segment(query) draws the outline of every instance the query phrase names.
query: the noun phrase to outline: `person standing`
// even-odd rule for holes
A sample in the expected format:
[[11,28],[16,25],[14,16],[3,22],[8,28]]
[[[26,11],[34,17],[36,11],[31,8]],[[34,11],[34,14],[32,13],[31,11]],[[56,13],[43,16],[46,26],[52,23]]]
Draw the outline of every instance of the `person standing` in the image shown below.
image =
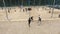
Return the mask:
[[30,19],[29,17],[28,22],[29,27],[30,27],[31,21],[31,17]]
[[10,13],[10,10],[8,8],[8,13]]
[[41,23],[41,17],[39,15],[38,20],[39,26]]

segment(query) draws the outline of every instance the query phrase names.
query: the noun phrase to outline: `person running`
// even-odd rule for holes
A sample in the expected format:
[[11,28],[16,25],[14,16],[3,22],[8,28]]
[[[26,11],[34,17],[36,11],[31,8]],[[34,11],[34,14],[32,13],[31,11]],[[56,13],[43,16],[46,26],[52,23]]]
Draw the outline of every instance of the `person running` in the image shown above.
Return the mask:
[[30,17],[28,20],[28,24],[30,28],[31,19]]

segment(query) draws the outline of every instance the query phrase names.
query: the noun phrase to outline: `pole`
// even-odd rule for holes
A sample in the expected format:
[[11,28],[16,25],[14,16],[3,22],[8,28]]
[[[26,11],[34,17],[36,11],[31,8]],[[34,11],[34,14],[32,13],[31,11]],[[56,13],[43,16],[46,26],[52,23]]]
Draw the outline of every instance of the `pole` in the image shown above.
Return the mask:
[[5,1],[3,0],[3,2],[5,9],[7,21],[8,19],[9,21],[7,11],[6,10]]
[[21,5],[21,9],[23,9],[23,0],[22,0]]
[[55,4],[55,0],[54,0],[53,5],[52,14],[51,15],[51,19],[53,17],[54,9]]

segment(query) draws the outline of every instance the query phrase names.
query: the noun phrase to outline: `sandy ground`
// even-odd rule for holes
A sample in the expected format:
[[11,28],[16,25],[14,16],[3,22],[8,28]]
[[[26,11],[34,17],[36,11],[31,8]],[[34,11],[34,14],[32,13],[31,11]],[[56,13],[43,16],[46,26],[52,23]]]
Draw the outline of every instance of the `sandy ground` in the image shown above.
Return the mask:
[[[37,20],[40,14],[40,17],[43,19],[50,19],[52,14],[48,12],[53,10],[51,9],[53,8],[49,9],[50,8],[45,6],[44,8],[40,7],[31,7],[32,10],[30,11],[27,10],[26,12],[25,8],[29,8],[27,7],[22,7],[24,8],[17,7],[7,7],[5,11],[5,7],[3,10],[0,8],[0,21],[7,21],[6,15],[6,11],[7,11],[8,19],[11,21],[17,21],[24,20],[28,20],[28,18],[32,16],[34,17],[34,20]],[[58,9],[54,9],[53,19],[54,18],[58,18],[59,14],[60,14],[60,10]],[[10,12],[9,14],[8,10],[9,8],[12,8],[9,10]],[[24,9],[24,12],[23,10]],[[30,15],[31,16],[29,16],[29,15]]]
[[42,20],[41,24],[38,23],[38,21],[31,22],[31,27],[28,26],[28,22],[26,21],[10,21],[12,22],[4,21],[0,21],[0,34],[60,34],[60,20]]
[[[59,13],[60,14],[59,10],[60,12],[60,10],[56,9],[55,9],[53,18],[51,18],[51,13],[49,13],[47,12],[51,10],[47,7],[44,7],[47,9],[42,9],[42,7],[30,7],[33,9],[29,12],[31,13],[27,12],[26,13],[26,9],[23,13],[23,11],[21,8],[17,7],[14,8],[14,6],[10,11],[10,13],[8,13],[8,8],[7,11],[9,21],[7,20],[6,15],[5,8],[4,10],[0,9],[0,34],[60,34],[60,18],[58,18]],[[34,20],[35,21],[31,22],[31,27],[28,26],[28,21],[27,21],[29,17],[29,15],[30,13],[30,16],[34,16]],[[38,20],[37,22],[38,18],[39,14],[40,16],[42,19],[41,25],[39,22],[38,24]],[[23,10],[24,8],[25,8],[24,6]],[[16,11],[15,12],[15,10],[16,10]]]

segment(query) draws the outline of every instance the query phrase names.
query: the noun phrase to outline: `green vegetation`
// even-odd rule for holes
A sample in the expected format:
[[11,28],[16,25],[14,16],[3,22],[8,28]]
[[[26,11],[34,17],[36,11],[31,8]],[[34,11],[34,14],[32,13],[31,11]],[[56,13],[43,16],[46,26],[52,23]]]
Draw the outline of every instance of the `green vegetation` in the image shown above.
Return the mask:
[[[4,0],[5,1],[5,5],[8,6],[22,6],[20,5],[27,6],[35,6],[46,5],[52,5],[54,0]],[[3,1],[3,0],[0,0],[0,6],[3,7],[4,6]],[[54,3],[59,5],[60,4],[60,0],[56,0],[56,3]]]

